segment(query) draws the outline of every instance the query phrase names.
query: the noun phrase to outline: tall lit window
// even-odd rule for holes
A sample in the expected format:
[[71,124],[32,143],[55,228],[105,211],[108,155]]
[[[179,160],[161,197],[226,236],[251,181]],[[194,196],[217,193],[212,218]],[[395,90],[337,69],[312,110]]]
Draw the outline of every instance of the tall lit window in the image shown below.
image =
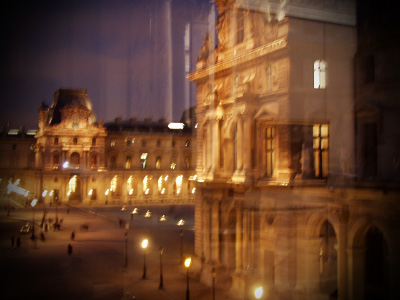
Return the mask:
[[75,169],[79,169],[80,165],[80,155],[76,152],[75,152],[71,154],[70,159],[71,167]]
[[129,155],[127,155],[125,161],[125,169],[130,169],[131,167],[131,156]]
[[54,154],[53,157],[53,169],[59,169],[59,164],[60,160],[59,158],[59,154]]
[[127,191],[129,196],[133,196],[136,195],[137,185],[137,184],[133,176],[130,176],[127,181]]
[[314,89],[325,89],[326,87],[326,73],[327,65],[326,61],[322,60],[316,60],[314,63]]
[[242,10],[238,10],[237,13],[237,17],[236,24],[237,28],[236,35],[236,43],[238,44],[244,41],[244,13]]
[[54,145],[58,145],[59,140],[58,137],[55,137],[54,140]]
[[168,179],[168,175],[164,176],[161,175],[158,180],[158,191],[159,195],[166,195],[167,193],[167,189],[168,185],[167,183]]
[[314,165],[314,172],[315,177],[319,177],[319,178],[328,176],[328,161],[329,139],[329,128],[327,124],[315,124],[313,127],[313,143]]
[[143,180],[143,194],[146,195],[151,195],[152,193],[152,176],[150,176],[146,175]]
[[267,71],[267,90],[270,91],[271,91],[272,87],[272,69],[271,65],[268,65],[267,68],[266,73]]
[[148,153],[142,153],[141,156],[141,163],[142,169],[145,169],[147,165],[147,163]]
[[120,179],[116,174],[111,181],[110,187],[111,195],[114,196],[120,196],[121,194],[121,184]]
[[73,139],[73,145],[77,145],[78,143],[78,139],[79,138],[75,137]]
[[161,156],[157,156],[156,160],[156,164],[155,165],[156,169],[161,169]]
[[175,195],[179,195],[181,192],[182,187],[183,175],[180,175],[176,177],[174,184],[174,193]]
[[96,169],[97,167],[97,156],[96,154],[92,154],[90,158],[90,168],[92,169]]
[[274,165],[274,141],[275,129],[273,126],[269,126],[266,128],[265,137],[265,168],[264,166],[265,174],[266,176],[270,177],[273,175]]
[[185,169],[189,169],[190,167],[190,155],[186,155],[184,159],[184,163]]
[[75,175],[70,179],[69,184],[69,190],[71,193],[75,193],[77,189],[78,184],[78,180],[77,175]]
[[170,168],[173,169],[177,168],[176,167],[176,157],[174,154],[171,158]]

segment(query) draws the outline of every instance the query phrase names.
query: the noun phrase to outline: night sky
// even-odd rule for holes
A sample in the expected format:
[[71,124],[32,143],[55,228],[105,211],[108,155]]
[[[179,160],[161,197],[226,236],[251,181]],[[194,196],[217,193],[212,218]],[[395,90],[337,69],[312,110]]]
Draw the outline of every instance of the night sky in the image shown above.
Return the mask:
[[[124,119],[136,117],[140,120],[150,116],[155,120],[166,117],[168,121],[179,120],[184,110],[195,105],[195,87],[192,83],[189,100],[182,91],[185,79],[183,60],[183,33],[187,20],[194,20],[192,27],[192,53],[190,59],[192,72],[200,50],[202,39],[208,29],[208,12],[210,8],[209,0],[173,0],[171,4],[172,16],[171,34],[172,48],[172,79],[173,85],[172,104],[164,99],[164,92],[159,87],[164,85],[168,73],[165,69],[165,48],[162,41],[164,34],[159,30],[164,30],[163,11],[164,0],[85,0],[49,1],[45,0],[27,1],[6,0],[2,2],[1,33],[2,42],[1,53],[1,94],[0,127],[9,121],[12,128],[17,128],[23,125],[27,128],[37,128],[38,108],[43,100],[48,106],[52,103],[54,92],[59,88],[69,88],[86,89],[93,104],[93,108],[98,120],[111,121],[118,116]],[[167,105],[171,106],[172,115],[166,115]]]

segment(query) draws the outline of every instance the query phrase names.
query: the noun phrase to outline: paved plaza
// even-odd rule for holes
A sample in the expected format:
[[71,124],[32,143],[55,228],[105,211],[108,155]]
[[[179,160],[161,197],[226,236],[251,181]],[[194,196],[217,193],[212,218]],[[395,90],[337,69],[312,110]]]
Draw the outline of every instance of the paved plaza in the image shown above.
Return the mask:
[[[193,255],[194,237],[194,206],[165,206],[138,206],[139,214],[131,215],[134,206],[127,206],[123,211],[121,206],[87,207],[46,207],[46,219],[51,218],[53,223],[56,217],[62,220],[61,229],[44,231],[45,241],[41,241],[39,225],[44,215],[44,207],[30,208],[12,210],[9,217],[6,210],[0,211],[0,242],[2,277],[3,299],[26,299],[30,298],[47,299],[186,299],[187,277],[186,269],[180,261],[184,258]],[[212,288],[202,284],[192,274],[189,281],[190,299],[212,299]],[[19,234],[20,228],[29,220],[32,224],[33,218],[35,223],[35,241],[30,240],[31,234]],[[229,299],[227,291],[217,285],[214,299]],[[159,289],[160,281],[160,246],[163,247],[162,263],[163,289]],[[145,253],[141,247],[141,241],[146,238],[150,241]],[[181,218],[186,222],[182,227],[176,224]],[[144,271],[144,258],[146,262],[146,279],[142,279]],[[67,250],[69,243],[72,247],[72,254],[68,255]],[[151,217],[143,217],[148,209],[151,213]],[[166,221],[159,221],[163,213],[167,217]],[[16,240],[19,236],[21,244],[17,247]],[[71,232],[75,232],[75,237],[71,241]],[[11,241],[14,235],[14,248]]]

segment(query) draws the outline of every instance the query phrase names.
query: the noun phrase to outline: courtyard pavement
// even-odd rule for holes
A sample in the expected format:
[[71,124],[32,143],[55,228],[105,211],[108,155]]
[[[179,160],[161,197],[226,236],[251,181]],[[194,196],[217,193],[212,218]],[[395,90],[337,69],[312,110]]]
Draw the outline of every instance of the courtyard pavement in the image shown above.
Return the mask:
[[[0,211],[0,248],[1,254],[0,263],[2,271],[2,299],[90,299],[97,300],[120,299],[186,299],[187,279],[186,269],[181,262],[181,257],[193,256],[194,240],[194,206],[169,206],[138,206],[140,214],[131,216],[132,205],[123,210],[121,206],[93,207],[57,207],[47,207],[46,219],[62,219],[61,230],[43,231],[46,241],[41,241],[39,225],[44,213],[43,208],[37,207],[34,211],[30,208],[12,210],[9,217],[6,210]],[[212,299],[212,288],[201,283],[191,273],[189,268],[189,284],[190,298],[199,300]],[[34,217],[36,242],[30,240],[31,234],[19,234],[19,229],[28,221],[32,223]],[[216,286],[215,299],[230,299],[229,291],[221,286]],[[164,248],[162,257],[163,289],[159,289],[160,281],[160,246]],[[144,254],[140,244],[145,237],[149,240],[149,245]],[[177,223],[181,218],[185,220],[185,225],[177,227]],[[152,211],[152,216],[148,218],[143,217],[147,210]],[[146,279],[142,279],[144,268],[144,258],[146,262]],[[165,222],[158,221],[162,214],[166,214],[167,218]],[[69,243],[72,247],[72,254],[68,256],[67,249]],[[20,238],[20,248],[16,244],[16,238]],[[71,240],[71,232],[75,232],[75,239]],[[88,224],[88,231],[80,227]],[[119,223],[120,218],[127,223]],[[14,235],[14,248],[11,240]],[[183,238],[180,234],[183,229]],[[181,251],[181,238],[183,242]]]

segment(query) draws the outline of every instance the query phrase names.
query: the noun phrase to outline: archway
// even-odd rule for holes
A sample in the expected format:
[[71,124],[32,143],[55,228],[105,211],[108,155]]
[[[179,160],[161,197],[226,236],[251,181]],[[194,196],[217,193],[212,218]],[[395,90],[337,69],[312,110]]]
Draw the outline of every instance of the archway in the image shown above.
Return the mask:
[[388,272],[388,246],[383,234],[377,227],[371,227],[366,234],[365,241],[366,250],[364,264],[365,262],[365,300],[389,299]]
[[73,175],[70,179],[69,181],[68,188],[68,192],[69,202],[76,202],[80,203],[82,201],[81,186],[81,181],[78,177],[77,175]]
[[327,219],[322,225],[320,231],[320,237],[321,241],[320,248],[320,292],[326,294],[330,295],[330,299],[335,299],[337,294],[338,285],[337,274],[337,241],[336,234],[332,225]]

